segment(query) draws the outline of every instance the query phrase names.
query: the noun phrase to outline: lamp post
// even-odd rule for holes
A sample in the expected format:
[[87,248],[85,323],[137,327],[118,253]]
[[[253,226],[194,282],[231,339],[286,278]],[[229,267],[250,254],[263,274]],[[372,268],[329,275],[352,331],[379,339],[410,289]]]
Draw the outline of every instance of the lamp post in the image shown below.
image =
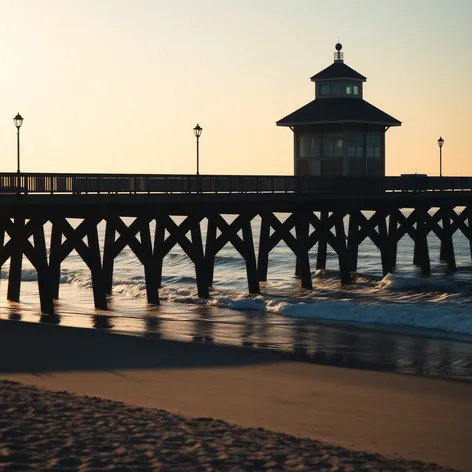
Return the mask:
[[20,184],[20,128],[22,125],[23,121],[23,117],[18,113],[14,118],[14,123],[17,129],[17,184],[18,192],[19,194]]
[[444,140],[441,136],[438,140],[438,144],[440,151],[440,177],[442,177],[442,148],[444,144]]
[[194,129],[193,130],[196,138],[197,152],[196,157],[197,155],[197,163],[196,174],[198,177],[199,173],[199,139],[202,133],[202,129],[199,125],[198,122]]

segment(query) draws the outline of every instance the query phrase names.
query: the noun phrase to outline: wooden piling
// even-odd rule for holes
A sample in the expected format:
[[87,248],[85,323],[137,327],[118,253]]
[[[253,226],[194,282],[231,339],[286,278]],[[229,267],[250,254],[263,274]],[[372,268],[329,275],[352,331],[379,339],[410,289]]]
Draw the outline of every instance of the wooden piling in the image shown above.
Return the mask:
[[51,285],[52,295],[54,299],[59,299],[59,294],[61,271],[61,256],[62,236],[62,232],[59,225],[55,220],[51,220],[51,225],[52,223],[50,246],[49,261],[49,271],[51,279]]
[[326,233],[331,230],[327,229],[328,211],[322,210],[320,214],[320,233],[318,241],[317,256],[317,260],[316,269],[326,269],[327,249],[327,237]]
[[391,272],[394,273],[396,268],[397,260],[397,251],[398,243],[397,238],[398,222],[397,209],[391,209],[388,219],[389,219],[388,230],[388,239],[389,243],[388,243],[390,258],[390,262]]
[[162,223],[160,216],[155,219],[155,224],[154,245],[153,252],[155,264],[156,277],[158,289],[162,287],[162,275],[164,254],[163,252],[164,248],[165,234],[165,227]]
[[244,260],[245,258],[249,293],[252,294],[260,294],[259,278],[257,268],[251,223],[252,217],[248,215],[242,226],[242,232],[244,248]]
[[105,290],[107,295],[111,295],[112,293],[113,282],[114,260],[115,257],[114,252],[114,247],[116,232],[115,226],[113,222],[113,218],[106,218],[106,225],[104,242],[103,261],[103,273],[105,286]]
[[207,272],[207,283],[209,287],[213,286],[214,269],[216,252],[215,254],[216,237],[217,233],[216,215],[209,215],[207,218],[207,232],[205,252],[205,264]]
[[7,298],[9,301],[19,302],[20,298],[21,278],[23,253],[24,235],[23,235],[25,223],[25,217],[15,217],[12,227],[12,234],[10,234],[13,246],[10,260],[9,277],[8,281]]
[[195,216],[191,229],[191,234],[193,250],[193,260],[195,267],[195,271],[196,275],[198,296],[204,299],[209,299],[209,285],[207,279],[208,272],[206,268],[206,263],[204,255],[201,226],[200,227],[201,218]]
[[104,273],[102,268],[97,226],[99,222],[92,219],[88,220],[87,236],[89,255],[89,260],[92,279],[92,285],[95,308],[103,310],[107,310],[107,299]]
[[149,219],[143,218],[140,224],[141,252],[141,256],[144,267],[147,300],[148,304],[157,305],[160,303],[158,290],[159,286],[157,278],[157,273],[155,260],[153,256],[153,251],[150,230],[150,223]]
[[427,210],[426,208],[422,208],[417,210],[417,224],[415,246],[415,255],[416,265],[420,266],[423,275],[430,275],[431,273],[430,261],[427,237],[426,223],[425,221]]
[[[443,217],[442,222],[443,237],[441,238],[440,249],[440,261],[446,262],[448,270],[451,273],[456,271],[456,265],[454,249],[452,236],[451,229],[451,223],[450,216],[448,215]],[[448,209],[448,213],[455,210],[452,208]]]
[[360,210],[352,210],[349,216],[348,236],[347,247],[349,263],[349,267],[351,271],[356,272],[358,263],[358,252],[359,244],[358,239],[360,216]]
[[308,242],[309,236],[309,217],[306,212],[297,212],[295,225],[297,242],[297,259],[299,266],[302,289],[313,290],[309,258],[309,246]]
[[349,261],[346,243],[346,237],[343,219],[345,214],[341,212],[338,216],[335,223],[336,237],[337,250],[339,263],[339,267],[341,280],[341,285],[348,285],[352,283],[352,278],[351,278]]
[[390,240],[388,236],[386,217],[383,217],[378,224],[378,231],[380,244],[380,248],[382,268],[382,272],[383,276],[393,272],[392,258]]
[[35,266],[37,273],[41,313],[53,316],[55,315],[53,296],[54,297],[52,282],[55,282],[50,275],[48,264],[44,231],[44,223],[41,221],[35,224],[35,228],[33,232],[35,260],[32,261]]
[[259,281],[266,282],[267,280],[268,269],[269,255],[270,233],[270,221],[268,215],[262,213],[261,218],[261,224],[259,244],[258,259],[258,265],[257,263]]

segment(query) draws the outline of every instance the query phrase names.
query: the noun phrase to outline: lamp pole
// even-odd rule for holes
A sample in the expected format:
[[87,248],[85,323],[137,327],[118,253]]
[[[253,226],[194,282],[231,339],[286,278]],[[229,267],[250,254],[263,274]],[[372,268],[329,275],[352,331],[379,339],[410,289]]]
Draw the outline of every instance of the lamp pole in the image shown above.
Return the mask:
[[438,144],[440,151],[440,177],[442,177],[442,148],[444,144],[444,140],[441,136],[438,140]]
[[14,118],[14,123],[17,129],[17,184],[18,192],[19,194],[20,184],[20,176],[21,178],[20,169],[20,129],[22,125],[23,121],[23,117],[18,113]]
[[199,176],[199,139],[202,133],[202,129],[198,123],[197,124],[193,130],[196,138],[196,156],[197,160],[196,175]]

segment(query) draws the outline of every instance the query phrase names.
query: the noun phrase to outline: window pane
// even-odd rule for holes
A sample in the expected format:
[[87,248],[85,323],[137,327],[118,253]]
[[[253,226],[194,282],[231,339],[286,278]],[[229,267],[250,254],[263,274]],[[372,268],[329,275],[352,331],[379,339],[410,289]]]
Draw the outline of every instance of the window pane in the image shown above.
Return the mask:
[[335,139],[333,145],[334,143],[334,156],[337,157],[342,157],[343,155],[343,140],[341,139]]
[[357,133],[359,134],[354,134],[350,136],[349,141],[349,148],[348,153],[349,157],[356,157],[360,158],[364,157],[364,138],[363,134]]
[[353,91],[354,95],[358,95],[359,93],[359,89],[357,85],[353,86]]
[[322,157],[343,157],[343,140],[341,136],[337,135],[323,135],[323,142],[322,146],[323,148]]
[[370,134],[368,135],[367,136],[367,146],[366,153],[367,157],[372,158],[381,158],[381,149],[382,139],[381,135],[376,135]]
[[320,135],[316,134],[302,134],[299,138],[299,157],[303,158],[320,157]]
[[352,88],[349,84],[347,87],[346,85],[346,93],[347,95],[351,95],[352,93]]
[[321,87],[321,95],[329,95],[330,93],[330,84],[322,84]]

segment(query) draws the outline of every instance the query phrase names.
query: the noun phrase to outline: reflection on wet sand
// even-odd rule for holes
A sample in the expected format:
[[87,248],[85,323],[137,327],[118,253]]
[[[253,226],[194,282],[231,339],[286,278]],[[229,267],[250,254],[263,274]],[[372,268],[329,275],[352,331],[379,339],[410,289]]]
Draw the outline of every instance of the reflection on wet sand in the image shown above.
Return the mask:
[[[269,319],[270,315],[253,312],[245,312],[235,313],[230,319],[222,317],[220,312],[207,306],[197,306],[190,311],[189,321],[179,322],[177,318],[161,317],[156,309],[153,315],[142,318],[135,333],[151,337],[173,339],[187,339],[196,342],[229,344],[276,350],[286,359],[340,367],[459,379],[472,381],[472,351],[470,343],[451,340],[430,339],[419,336],[370,331],[347,325],[336,326],[310,323],[302,320]],[[118,317],[102,314],[93,314],[89,317],[94,329],[107,330],[119,329]],[[61,324],[61,315],[51,316],[42,314],[39,318],[40,323]],[[14,321],[22,321],[22,316],[13,306],[7,318]]]

